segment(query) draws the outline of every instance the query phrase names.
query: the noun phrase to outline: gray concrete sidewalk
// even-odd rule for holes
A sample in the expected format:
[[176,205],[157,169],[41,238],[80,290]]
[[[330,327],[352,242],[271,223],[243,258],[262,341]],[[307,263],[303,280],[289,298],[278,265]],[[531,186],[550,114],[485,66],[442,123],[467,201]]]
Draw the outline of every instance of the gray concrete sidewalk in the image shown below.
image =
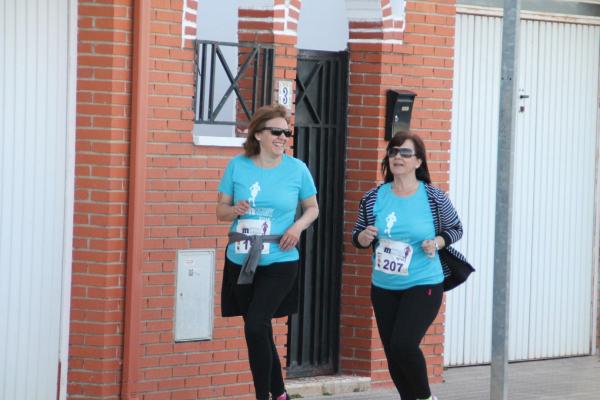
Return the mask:
[[[508,400],[600,400],[600,357],[594,356],[514,363],[509,364],[509,390]],[[452,368],[445,370],[445,383],[432,385],[433,394],[437,395],[440,400],[489,400],[490,376],[490,366],[484,366],[472,367]],[[399,396],[395,390],[388,390],[314,397],[305,397],[312,400],[355,400],[359,399],[380,400],[398,400]]]

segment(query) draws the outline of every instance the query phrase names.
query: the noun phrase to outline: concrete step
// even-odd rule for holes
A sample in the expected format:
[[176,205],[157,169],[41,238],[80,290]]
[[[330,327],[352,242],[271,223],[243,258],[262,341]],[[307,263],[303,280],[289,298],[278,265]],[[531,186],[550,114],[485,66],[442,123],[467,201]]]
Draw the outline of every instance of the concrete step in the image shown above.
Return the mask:
[[295,399],[319,396],[328,395],[335,395],[349,393],[365,392],[370,390],[371,384],[371,379],[367,377],[348,375],[336,375],[332,376],[324,376],[303,378],[289,379],[286,380],[286,389],[291,398]]

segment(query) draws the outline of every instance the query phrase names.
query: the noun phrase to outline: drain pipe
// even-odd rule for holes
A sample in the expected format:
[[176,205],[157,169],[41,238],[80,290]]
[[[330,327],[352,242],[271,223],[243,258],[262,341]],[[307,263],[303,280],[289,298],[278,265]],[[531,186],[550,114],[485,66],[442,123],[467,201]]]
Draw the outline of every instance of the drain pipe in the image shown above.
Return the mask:
[[150,26],[151,7],[150,2],[142,0],[134,0],[133,37],[131,131],[130,139],[128,219],[126,284],[123,359],[121,394],[121,399],[132,400],[138,399],[137,389],[140,373],[139,368],[143,278],[143,260],[145,188],[146,172],[145,166],[147,139],[148,120],[147,116],[148,104]]

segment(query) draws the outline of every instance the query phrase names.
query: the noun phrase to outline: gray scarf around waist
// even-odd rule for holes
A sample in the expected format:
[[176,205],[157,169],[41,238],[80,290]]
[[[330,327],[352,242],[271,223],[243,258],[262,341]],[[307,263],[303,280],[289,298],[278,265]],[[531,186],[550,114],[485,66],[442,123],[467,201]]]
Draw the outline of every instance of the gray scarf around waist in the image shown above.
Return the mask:
[[229,238],[228,244],[240,241],[250,241],[250,248],[246,258],[243,263],[237,283],[238,284],[251,284],[253,280],[258,264],[262,249],[264,243],[278,243],[282,237],[282,235],[248,235],[236,232],[229,232],[228,236]]

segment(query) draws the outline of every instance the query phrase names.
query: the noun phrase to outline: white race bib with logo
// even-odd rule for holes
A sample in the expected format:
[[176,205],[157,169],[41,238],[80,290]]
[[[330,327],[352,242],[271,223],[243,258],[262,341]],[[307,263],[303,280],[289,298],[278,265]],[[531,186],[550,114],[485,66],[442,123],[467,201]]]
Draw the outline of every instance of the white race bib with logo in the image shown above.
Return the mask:
[[375,268],[380,271],[388,274],[405,276],[409,276],[409,267],[413,252],[413,248],[409,244],[399,241],[381,239],[375,252],[376,259],[375,262]]
[[[237,225],[236,232],[248,235],[269,235],[271,228],[271,221],[266,219],[239,219]],[[235,254],[245,254],[249,252],[250,247],[250,243],[249,240],[235,242]],[[263,243],[261,254],[269,254],[270,243]]]

